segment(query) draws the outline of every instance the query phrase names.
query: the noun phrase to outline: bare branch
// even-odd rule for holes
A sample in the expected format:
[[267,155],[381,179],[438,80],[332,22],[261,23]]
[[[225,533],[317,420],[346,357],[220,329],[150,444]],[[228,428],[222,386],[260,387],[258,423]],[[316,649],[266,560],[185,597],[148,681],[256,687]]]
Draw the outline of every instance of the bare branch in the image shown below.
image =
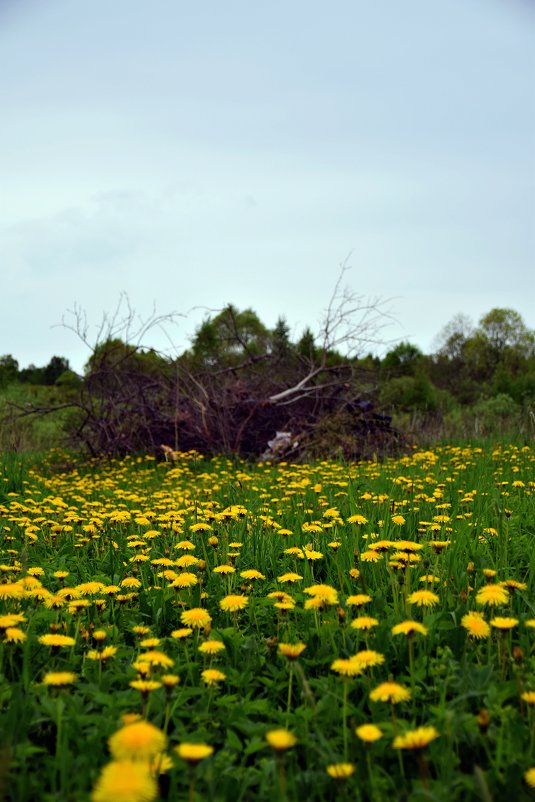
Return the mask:
[[386,343],[381,334],[383,329],[395,321],[389,307],[394,298],[383,299],[378,296],[367,297],[359,294],[343,284],[345,276],[351,268],[348,263],[351,253],[340,265],[338,276],[321,322],[319,336],[323,358],[329,352],[343,347],[345,354],[352,359],[362,355],[363,347]]

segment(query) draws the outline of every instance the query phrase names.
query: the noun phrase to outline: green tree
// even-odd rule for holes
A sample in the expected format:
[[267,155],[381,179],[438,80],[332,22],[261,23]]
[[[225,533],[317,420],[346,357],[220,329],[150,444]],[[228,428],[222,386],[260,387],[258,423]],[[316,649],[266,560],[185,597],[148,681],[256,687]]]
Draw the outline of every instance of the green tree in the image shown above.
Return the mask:
[[290,338],[290,330],[285,318],[280,316],[271,334],[271,352],[276,359],[285,359],[292,352],[293,348]]
[[4,388],[18,379],[19,369],[19,363],[12,355],[8,354],[0,357],[0,388]]
[[44,367],[38,367],[32,363],[26,368],[19,371],[19,379],[22,383],[34,385],[44,385]]
[[388,370],[392,370],[401,375],[414,375],[422,361],[424,356],[421,350],[416,346],[408,342],[401,342],[393,349],[387,353],[382,362],[382,367]]
[[63,357],[53,356],[43,370],[43,384],[50,386],[54,385],[61,375],[66,371],[70,370],[69,361]]
[[502,351],[506,348],[518,349],[526,357],[532,355],[535,344],[534,332],[528,329],[524,322],[522,317],[517,311],[506,308],[494,308],[479,320],[479,331],[485,336],[492,348],[498,351]]
[[232,367],[250,361],[255,361],[269,352],[270,334],[253,309],[246,309],[240,312],[234,305],[229,304],[219,313],[213,317],[206,318],[198,328],[192,341],[191,355],[195,364],[201,364],[207,367]]
[[318,351],[314,335],[309,327],[306,327],[300,339],[297,344],[297,350],[298,354],[308,360],[313,361]]

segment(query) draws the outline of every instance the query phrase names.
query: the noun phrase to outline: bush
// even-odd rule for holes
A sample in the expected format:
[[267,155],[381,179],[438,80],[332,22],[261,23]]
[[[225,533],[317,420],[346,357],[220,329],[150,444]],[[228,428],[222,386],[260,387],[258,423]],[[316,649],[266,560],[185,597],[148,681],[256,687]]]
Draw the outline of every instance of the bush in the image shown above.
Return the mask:
[[438,405],[437,390],[427,377],[420,375],[418,376],[402,376],[393,378],[382,385],[379,394],[379,398],[381,405],[387,408],[406,412],[414,410],[423,411],[435,411]]

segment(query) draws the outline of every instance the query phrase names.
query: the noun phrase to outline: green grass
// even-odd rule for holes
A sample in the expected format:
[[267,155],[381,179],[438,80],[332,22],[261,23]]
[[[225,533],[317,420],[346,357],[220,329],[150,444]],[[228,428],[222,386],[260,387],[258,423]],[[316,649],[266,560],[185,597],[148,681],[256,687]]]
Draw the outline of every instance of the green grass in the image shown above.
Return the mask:
[[[103,464],[87,463],[61,473],[61,454],[35,467],[7,457],[3,468],[4,492],[0,513],[3,614],[22,612],[24,641],[0,644],[0,783],[6,800],[88,800],[103,767],[111,760],[106,740],[121,727],[121,715],[137,712],[168,735],[171,766],[159,779],[159,799],[238,800],[452,800],[532,799],[522,775],[535,764],[534,708],[521,695],[535,689],[534,602],[534,450],[521,446],[441,447],[383,463],[254,466],[222,458],[205,461],[189,453],[174,464],[141,457]],[[148,648],[162,652],[174,662],[170,667],[153,666],[149,677],[158,682],[165,673],[181,676],[175,689],[156,688],[145,696],[132,686]],[[481,611],[488,622],[498,615],[518,620],[510,632],[496,629],[480,640],[469,637],[461,621],[469,611]],[[433,726],[440,735],[419,753],[392,748],[395,737],[420,726]],[[379,654],[378,664],[344,680],[332,667],[333,661],[354,656],[366,649]],[[496,609],[478,604],[477,594],[485,585],[509,580],[522,584]],[[391,678],[411,691],[411,700],[395,706],[370,700],[370,691]],[[190,740],[213,745],[214,754],[190,771],[172,748]],[[210,632],[202,628],[181,639],[173,636],[185,611],[200,607],[211,616]],[[297,745],[277,755],[265,741],[267,730],[282,727],[297,737]],[[44,687],[42,678],[50,671],[73,671],[76,683],[63,691]],[[76,638],[74,646],[53,651],[37,639],[50,630]],[[309,587],[327,584],[337,599],[311,610]],[[365,722],[379,725],[384,737],[371,745],[359,740],[354,730]],[[392,635],[392,627],[409,618],[424,624],[428,635]],[[330,778],[326,766],[346,761],[356,769],[345,783]],[[224,612],[219,603],[228,593],[247,597],[247,606],[234,613]],[[416,589],[433,590],[439,603],[424,608],[409,600]],[[306,643],[305,651],[293,662],[278,651],[278,643]],[[198,581],[190,587],[174,588],[168,571],[193,573]],[[202,656],[197,647],[211,637],[226,647],[217,657]],[[287,591],[296,605],[290,610],[277,609],[270,592]],[[210,666],[222,671],[226,679],[212,687],[203,682],[202,671]],[[393,544],[374,563],[367,560],[371,544],[385,540]],[[350,623],[363,614],[378,620],[371,630],[354,629]],[[191,567],[160,564],[189,554],[202,561]],[[158,645],[146,648],[135,627],[146,626]],[[117,649],[107,661],[90,659],[106,645]],[[301,575],[303,580],[284,584],[277,578],[290,571]],[[372,599],[361,607],[352,606],[350,597],[361,594]],[[250,580],[239,575],[254,568],[265,578]],[[223,575],[213,569],[230,564],[236,571]],[[107,633],[101,644],[92,635],[99,628]],[[347,523],[356,513],[365,517],[366,523]],[[66,587],[81,589],[67,597],[61,595]],[[120,586],[133,576],[139,587]],[[433,542],[450,541],[442,550]],[[298,547],[303,556],[285,550]]]

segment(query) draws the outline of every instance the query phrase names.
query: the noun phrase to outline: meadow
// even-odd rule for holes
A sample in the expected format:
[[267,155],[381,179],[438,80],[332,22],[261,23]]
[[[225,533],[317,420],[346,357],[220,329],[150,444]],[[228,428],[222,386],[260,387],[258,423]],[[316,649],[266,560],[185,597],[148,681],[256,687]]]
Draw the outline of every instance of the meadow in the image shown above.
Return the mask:
[[0,730],[0,798],[14,802],[149,802],[156,800],[270,800],[444,800],[535,800],[535,509],[535,451],[529,446],[499,445],[489,448],[446,445],[381,462],[292,464],[254,464],[186,452],[165,463],[146,457],[67,465],[58,451],[33,466],[5,458],[0,483]]

